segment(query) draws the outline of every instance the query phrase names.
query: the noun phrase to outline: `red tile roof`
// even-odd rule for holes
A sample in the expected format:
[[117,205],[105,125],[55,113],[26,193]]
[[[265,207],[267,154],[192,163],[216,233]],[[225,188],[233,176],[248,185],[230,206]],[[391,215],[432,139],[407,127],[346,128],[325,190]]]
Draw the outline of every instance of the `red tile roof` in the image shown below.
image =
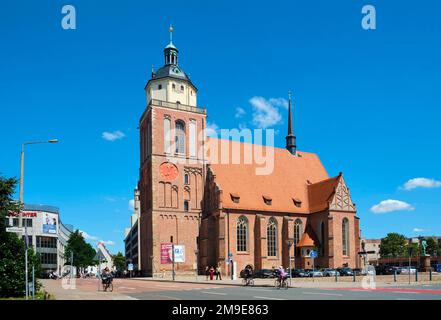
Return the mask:
[[[261,168],[265,166],[252,161],[252,163],[244,163],[244,154],[250,154],[249,148],[254,146],[247,143],[229,141],[228,149],[228,141],[210,138],[208,143],[220,145],[227,144],[216,154],[208,154],[208,160],[218,186],[222,192],[222,208],[293,213],[309,213],[318,208],[323,208],[327,206],[327,201],[333,192],[338,178],[330,178],[316,154],[299,151],[297,156],[291,155],[286,149],[271,147],[262,147],[262,154],[274,154],[274,168],[271,174],[265,175],[256,175],[256,168]],[[239,164],[233,164],[233,149],[239,150],[241,160]],[[221,155],[228,152],[229,163],[220,163]],[[232,201],[230,194],[240,197],[240,201],[236,203]],[[265,204],[264,197],[273,199],[271,205]],[[302,201],[300,208],[295,206],[294,199]]]

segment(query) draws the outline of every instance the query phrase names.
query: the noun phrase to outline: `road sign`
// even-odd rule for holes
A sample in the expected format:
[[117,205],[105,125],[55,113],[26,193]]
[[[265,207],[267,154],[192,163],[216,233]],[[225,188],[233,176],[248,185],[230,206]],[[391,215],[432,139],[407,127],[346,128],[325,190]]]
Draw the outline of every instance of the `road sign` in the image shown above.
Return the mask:
[[317,252],[313,250],[311,250],[310,255],[310,257],[314,259],[317,258]]
[[129,265],[128,263],[128,271],[133,271],[134,270],[134,266],[131,262]]
[[228,257],[231,259],[233,257],[233,253],[229,252]]

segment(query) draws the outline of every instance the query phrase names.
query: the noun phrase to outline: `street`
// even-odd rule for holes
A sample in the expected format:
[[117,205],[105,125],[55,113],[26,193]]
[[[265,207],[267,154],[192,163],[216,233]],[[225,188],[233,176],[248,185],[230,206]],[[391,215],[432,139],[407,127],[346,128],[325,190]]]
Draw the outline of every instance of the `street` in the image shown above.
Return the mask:
[[432,284],[400,285],[389,285],[379,286],[374,290],[366,290],[356,286],[340,286],[330,284],[326,287],[313,288],[309,287],[298,287],[281,290],[270,287],[247,287],[207,283],[187,283],[163,281],[124,279],[114,279],[114,292],[103,292],[98,290],[99,284],[98,279],[77,279],[75,290],[63,290],[60,280],[42,280],[46,290],[54,295],[57,300],[176,300],[441,300],[441,284],[437,283]]

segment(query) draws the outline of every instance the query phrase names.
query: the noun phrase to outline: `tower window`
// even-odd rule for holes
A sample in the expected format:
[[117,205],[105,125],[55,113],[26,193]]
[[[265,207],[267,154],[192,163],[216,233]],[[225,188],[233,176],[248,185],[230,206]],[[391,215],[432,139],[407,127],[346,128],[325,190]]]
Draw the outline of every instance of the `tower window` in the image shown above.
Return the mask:
[[175,152],[177,153],[184,154],[185,152],[185,126],[183,121],[179,120],[175,122],[175,148],[176,146]]
[[176,86],[173,82],[172,87],[174,90],[176,87]]
[[158,90],[161,90],[162,88],[162,84],[159,84],[158,86]]
[[184,184],[188,185],[189,183],[189,176],[190,175],[186,174],[184,176]]
[[184,202],[184,211],[188,212],[189,210],[189,202],[190,201],[186,200]]
[[181,90],[183,91],[184,90],[184,86],[182,84],[181,86]]

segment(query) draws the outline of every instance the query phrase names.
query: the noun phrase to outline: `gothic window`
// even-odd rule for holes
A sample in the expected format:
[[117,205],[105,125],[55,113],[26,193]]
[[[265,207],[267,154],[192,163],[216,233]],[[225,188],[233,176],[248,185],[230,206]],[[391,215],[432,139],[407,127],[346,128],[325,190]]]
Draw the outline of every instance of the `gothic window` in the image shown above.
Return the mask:
[[270,218],[269,221],[267,228],[267,240],[268,256],[273,257],[277,256],[277,222],[274,218]]
[[189,141],[190,155],[191,157],[195,157],[196,155],[196,121],[192,120],[191,120],[189,124],[189,133],[190,137]]
[[189,201],[185,200],[184,203],[184,211],[188,212],[189,210]]
[[302,232],[302,221],[299,219],[297,219],[294,224],[294,243],[296,246],[299,242],[301,238]]
[[188,185],[189,183],[189,174],[185,174],[184,177],[184,184]]
[[323,221],[319,223],[320,230],[320,255],[322,255],[322,257],[325,253],[325,225]]
[[246,217],[242,216],[237,221],[237,228],[236,226],[237,234],[237,251],[240,252],[246,252],[247,250],[248,229],[248,221]]
[[164,132],[164,152],[166,153],[170,153],[170,149],[171,133],[170,129],[171,125],[171,122],[169,118],[164,118],[164,124],[163,122]]
[[342,253],[344,256],[348,256],[349,254],[349,220],[346,218],[344,218],[342,222]]
[[175,145],[176,147],[175,152],[180,154],[184,154],[185,152],[185,125],[183,121],[179,120],[175,122]]

